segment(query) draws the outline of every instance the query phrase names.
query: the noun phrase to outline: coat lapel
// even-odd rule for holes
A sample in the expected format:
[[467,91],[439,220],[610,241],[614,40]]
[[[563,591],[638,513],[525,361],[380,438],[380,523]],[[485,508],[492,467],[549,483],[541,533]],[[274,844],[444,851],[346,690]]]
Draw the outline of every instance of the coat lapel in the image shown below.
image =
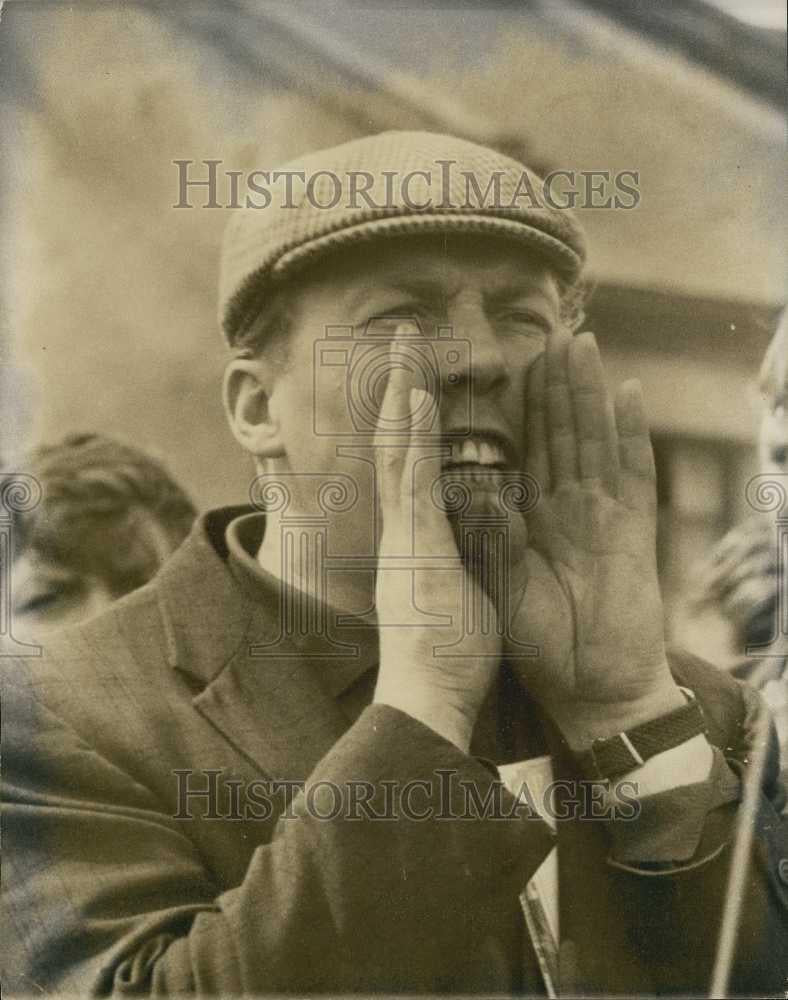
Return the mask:
[[347,720],[320,680],[317,660],[294,655],[296,648],[285,640],[278,649],[278,655],[258,656],[253,648],[270,642],[279,633],[279,597],[273,593],[271,602],[253,600],[239,584],[227,566],[224,531],[230,520],[248,509],[217,510],[199,519],[187,541],[164,567],[157,580],[169,665],[186,677],[195,692],[193,707],[262,773],[273,778],[302,781],[349,726]]
[[311,661],[298,658],[261,658],[251,656],[249,649],[258,640],[250,634],[249,641],[242,644],[226,667],[193,700],[195,708],[243,754],[269,777],[303,782],[348,727],[348,722],[335,701],[324,691]]

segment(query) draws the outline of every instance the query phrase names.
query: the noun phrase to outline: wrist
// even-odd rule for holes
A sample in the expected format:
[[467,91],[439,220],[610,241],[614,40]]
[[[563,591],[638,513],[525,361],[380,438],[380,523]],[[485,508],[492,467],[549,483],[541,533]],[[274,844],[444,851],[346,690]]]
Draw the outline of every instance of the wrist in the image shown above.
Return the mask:
[[595,740],[604,740],[670,713],[686,704],[686,700],[680,688],[671,678],[667,682],[644,697],[632,701],[612,702],[574,702],[560,706],[550,713],[573,753],[583,753],[590,749]]
[[469,752],[475,718],[452,706],[447,700],[437,697],[435,692],[400,681],[395,687],[387,684],[383,678],[383,683],[379,680],[373,699],[373,704],[384,704],[408,715],[432,730],[444,739],[453,744],[464,754]]

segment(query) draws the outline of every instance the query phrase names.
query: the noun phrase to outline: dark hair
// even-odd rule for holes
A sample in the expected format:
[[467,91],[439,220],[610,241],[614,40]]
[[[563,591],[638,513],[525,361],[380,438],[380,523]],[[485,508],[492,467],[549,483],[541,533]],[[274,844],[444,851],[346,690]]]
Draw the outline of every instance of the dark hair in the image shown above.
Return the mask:
[[[94,574],[109,583],[116,593],[124,593],[149,581],[169,553],[176,548],[189,532],[196,513],[193,503],[160,462],[139,449],[103,435],[88,433],[67,435],[60,442],[38,446],[14,464],[14,471],[32,475],[39,483],[42,493],[41,503],[31,511],[13,515],[13,541],[15,557],[30,549],[63,565]],[[4,479],[14,478],[11,473],[0,473],[0,489]]]

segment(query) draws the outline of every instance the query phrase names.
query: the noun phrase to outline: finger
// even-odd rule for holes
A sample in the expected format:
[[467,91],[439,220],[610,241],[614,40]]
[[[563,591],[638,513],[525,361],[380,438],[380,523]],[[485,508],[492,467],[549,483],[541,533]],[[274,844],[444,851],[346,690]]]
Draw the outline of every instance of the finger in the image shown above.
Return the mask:
[[776,599],[774,581],[752,579],[747,581],[730,594],[723,595],[721,603],[724,611],[732,616],[739,614],[746,615],[758,609],[771,607],[774,613],[773,605]]
[[707,565],[697,578],[697,585],[699,589],[719,595],[726,593],[739,584],[748,574],[736,574],[736,563],[727,563],[722,565]]
[[526,418],[526,454],[525,471],[533,477],[538,485],[543,496],[549,494],[551,488],[550,475],[550,460],[548,451],[547,430],[545,373],[545,359],[542,355],[531,367],[528,376]]
[[619,493],[620,469],[619,442],[613,398],[608,390],[606,395],[605,418],[606,429],[603,462],[603,479],[607,489],[611,496],[618,497]]
[[548,338],[546,354],[546,387],[548,442],[552,488],[577,479],[577,452],[574,420],[568,371],[568,352],[571,335],[566,329],[561,328]]
[[751,522],[747,522],[747,531],[741,528],[733,530],[720,541],[716,547],[712,557],[715,564],[721,564],[727,562],[737,562],[751,554],[770,552],[774,545],[772,526],[767,523],[763,531],[758,524],[758,530],[748,530]]
[[656,505],[656,476],[653,451],[650,439],[641,386],[637,380],[631,380],[620,385],[615,401],[615,412],[619,443],[620,472],[619,497],[626,505],[638,509],[643,510]]
[[[413,528],[420,538],[431,542],[444,541],[451,534],[446,514],[439,503],[440,496],[438,484],[442,469],[442,447],[433,447],[426,449],[412,433],[405,459],[405,474],[402,479],[401,503],[411,507]],[[419,388],[410,389],[409,403],[414,413],[423,412],[435,401],[428,392]],[[441,433],[440,416],[436,405],[429,436],[439,442]]]
[[748,558],[742,563],[731,568],[727,576],[727,582],[730,589],[734,589],[748,579],[766,580],[770,586],[774,588],[774,579],[778,571],[776,555],[772,558],[770,552]]
[[581,333],[569,344],[569,375],[575,424],[578,470],[581,479],[587,482],[600,482],[607,477],[607,428],[606,411],[608,394],[601,360],[595,338],[592,333]]
[[[412,412],[410,401],[410,394],[413,383],[413,374],[402,365],[391,362],[387,371],[387,382],[379,413],[374,442],[380,475],[381,501],[384,509],[389,508],[390,516],[394,507],[399,507],[402,491],[401,486],[405,468],[407,450],[411,439]],[[397,341],[392,339],[392,356]],[[400,432],[394,435],[392,431]]]

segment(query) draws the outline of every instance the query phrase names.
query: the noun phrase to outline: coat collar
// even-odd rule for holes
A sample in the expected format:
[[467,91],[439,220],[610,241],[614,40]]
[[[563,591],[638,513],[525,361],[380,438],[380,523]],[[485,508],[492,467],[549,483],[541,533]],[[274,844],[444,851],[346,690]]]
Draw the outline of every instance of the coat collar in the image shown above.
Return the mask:
[[156,578],[159,606],[166,637],[167,657],[170,666],[189,676],[193,683],[205,685],[215,678],[237,652],[250,628],[255,615],[253,604],[240,589],[227,567],[226,527],[235,517],[247,512],[245,507],[212,511],[198,518],[188,538],[164,565]]
[[263,536],[265,516],[249,507],[229,507],[212,511],[199,518],[186,541],[165,565],[157,578],[160,608],[166,637],[168,663],[191,678],[193,683],[205,685],[212,681],[246,644],[258,647],[251,658],[265,661],[287,656],[312,659],[330,693],[338,696],[379,660],[375,627],[350,624],[334,627],[334,613],[327,608],[328,634],[325,638],[313,627],[301,634],[282,635],[283,584],[259,568],[251,553]]
[[[318,762],[346,730],[349,724],[336,699],[336,683],[329,682],[331,661],[314,654],[313,636],[281,636],[280,589],[272,578],[255,594],[253,588],[243,586],[228,566],[227,526],[250,508],[228,508],[208,513],[199,519],[187,540],[160,571],[157,588],[169,663],[197,692],[193,699],[194,707],[249,759],[268,775],[303,781]],[[349,684],[376,662],[376,645],[367,641],[352,660],[357,666],[343,672],[340,688]]]

